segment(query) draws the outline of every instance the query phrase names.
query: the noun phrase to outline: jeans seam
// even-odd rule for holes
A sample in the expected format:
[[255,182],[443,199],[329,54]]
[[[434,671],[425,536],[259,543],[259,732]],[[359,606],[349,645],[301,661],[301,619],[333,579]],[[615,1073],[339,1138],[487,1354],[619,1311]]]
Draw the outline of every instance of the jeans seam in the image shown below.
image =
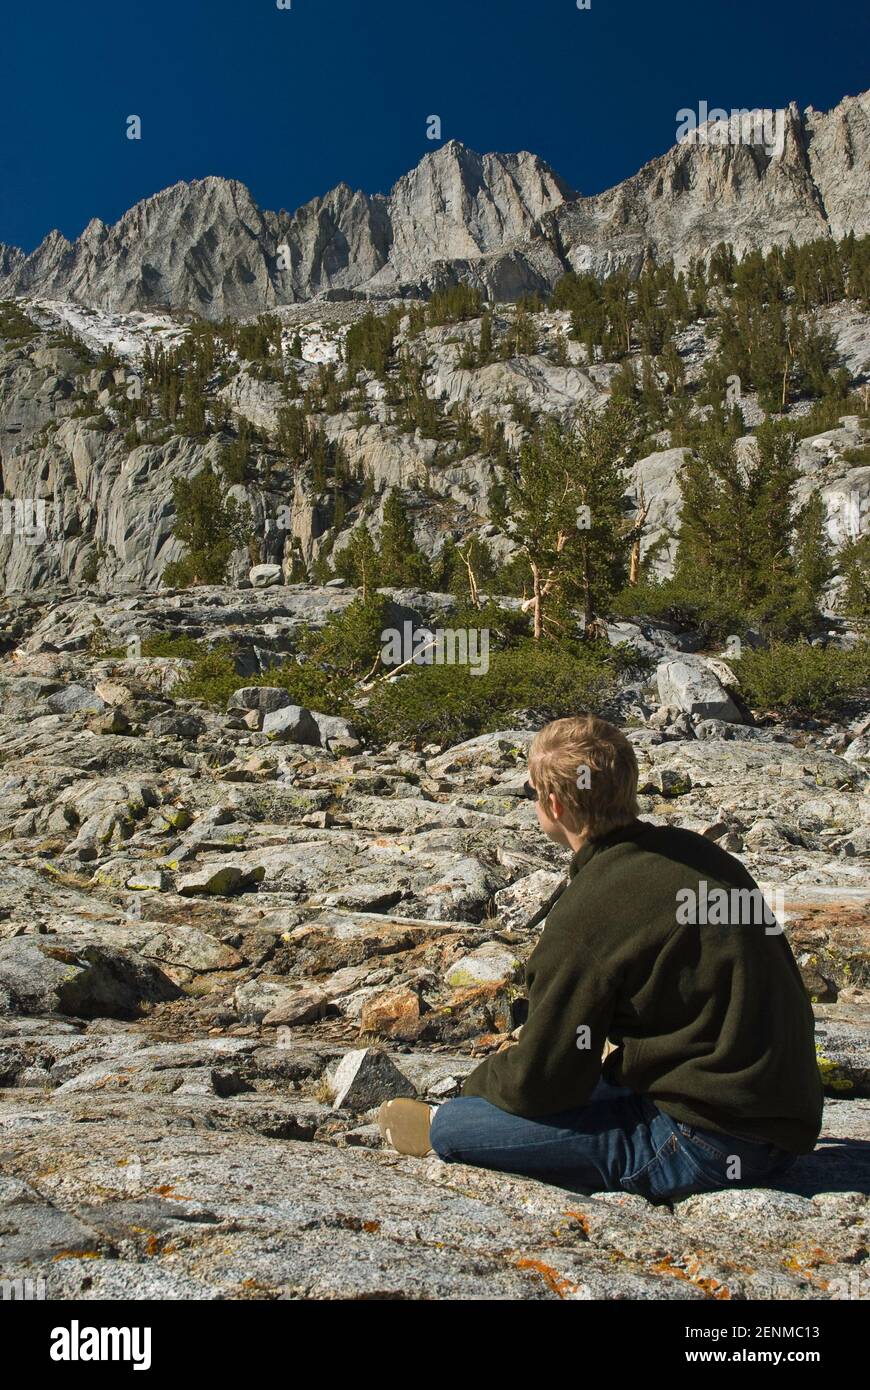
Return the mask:
[[[763,1166],[759,1168],[739,1153],[735,1153],[726,1155],[721,1153],[717,1155],[722,1161],[721,1181],[724,1185],[746,1183],[752,1184],[765,1178],[777,1176],[780,1170],[779,1161],[768,1167]],[[703,1177],[708,1177],[700,1167],[697,1159],[692,1153],[687,1144],[681,1144],[680,1148],[688,1163]],[[729,1178],[725,1170],[727,1166],[727,1159],[737,1157],[740,1164],[740,1178]]]
[[[720,1149],[704,1140],[695,1131],[688,1135],[683,1132],[683,1138],[692,1144],[695,1144],[715,1160],[725,1160],[730,1154],[728,1150],[724,1149]],[[743,1154],[736,1155],[743,1161]]]
[[[471,1149],[476,1153],[492,1151],[504,1151],[506,1147],[512,1150],[527,1152],[535,1149],[548,1147],[555,1144],[567,1143],[577,1138],[575,1134],[567,1134],[564,1140],[555,1140],[551,1138],[544,1140],[534,1140],[521,1143],[512,1140],[507,1146],[504,1141],[492,1144],[473,1142],[460,1147],[466,1150]],[[436,1147],[436,1152],[443,1155],[448,1154],[452,1155],[462,1150],[455,1150],[449,1146],[442,1150]]]

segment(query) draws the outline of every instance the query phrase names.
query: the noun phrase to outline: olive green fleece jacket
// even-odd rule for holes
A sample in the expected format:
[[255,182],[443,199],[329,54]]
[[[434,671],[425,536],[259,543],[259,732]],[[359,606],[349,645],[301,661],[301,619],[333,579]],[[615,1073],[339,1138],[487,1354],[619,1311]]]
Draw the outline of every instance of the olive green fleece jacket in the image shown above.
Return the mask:
[[[552,909],[527,964],[528,1015],[516,1045],[488,1057],[467,1076],[460,1094],[485,1098],[503,1110],[535,1119],[586,1103],[602,1074],[606,1081],[644,1094],[677,1121],[802,1153],[811,1153],[821,1128],[823,1096],[815,1049],[813,1010],[790,947],[772,916],[764,920],[730,890],[758,888],[745,867],[713,842],[693,832],[636,821],[582,847],[571,859],[568,884]],[[703,904],[714,902],[716,889],[726,889],[731,923],[717,926],[713,909],[703,922]],[[616,1046],[602,1067],[601,1058],[606,1039]]]

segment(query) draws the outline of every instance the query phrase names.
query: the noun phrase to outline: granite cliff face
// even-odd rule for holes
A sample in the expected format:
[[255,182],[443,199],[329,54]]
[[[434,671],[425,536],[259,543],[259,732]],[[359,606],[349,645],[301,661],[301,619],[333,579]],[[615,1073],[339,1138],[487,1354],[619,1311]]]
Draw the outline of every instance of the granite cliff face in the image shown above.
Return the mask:
[[216,317],[254,313],[328,294],[332,297],[418,295],[446,283],[467,280],[498,302],[551,287],[566,270],[639,269],[646,257],[672,258],[680,266],[726,239],[740,254],[751,248],[870,230],[870,93],[845,98],[827,114],[792,104],[777,115],[777,141],[767,146],[745,117],[740,131],[707,124],[695,141],[683,141],[614,188],[589,198],[580,196],[533,153],[478,155],[454,140],[428,155],[385,196],[353,191],[344,183],[291,214],[262,211],[241,182],[215,177],[180,183],[135,205],[111,228],[94,219],[74,243],[54,230],[31,255],[0,245],[0,295],[36,294],[118,311],[158,306]]
[[566,203],[555,220],[564,256],[572,269],[603,273],[624,264],[639,269],[646,255],[672,259],[682,267],[693,257],[705,257],[721,240],[730,243],[738,254],[794,240],[798,243],[828,235],[839,239],[853,229],[857,235],[866,233],[870,217],[870,93],[846,98],[828,114],[809,108],[801,112],[794,103],[781,113],[769,113],[768,130],[776,135],[770,146],[765,144],[759,122],[707,124],[694,141],[687,139],[616,187],[596,197]]
[[[173,341],[184,325],[168,317],[89,311],[58,302],[31,301],[27,306],[36,330],[29,340],[0,344],[0,494],[44,508],[47,539],[28,536],[11,511],[0,529],[0,595],[36,591],[51,586],[158,589],[165,566],[184,551],[174,532],[173,481],[195,476],[208,462],[217,467],[231,436],[227,431],[199,439],[173,431],[160,440],[135,443],[115,419],[118,393],[139,369],[144,343]],[[505,466],[483,452],[445,459],[436,440],[394,424],[381,382],[367,381],[364,413],[347,403],[335,413],[313,416],[330,442],[341,446],[355,475],[369,479],[373,494],[368,503],[349,497],[347,513],[336,528],[334,496],[315,487],[309,466],[294,472],[273,445],[258,445],[246,482],[231,485],[232,496],[250,506],[260,562],[288,566],[294,546],[309,566],[327,545],[340,552],[360,519],[378,533],[387,491],[399,488],[410,511],[418,545],[433,559],[447,540],[478,534],[502,563],[518,551],[509,527],[491,521],[489,500],[492,487],[504,481]],[[582,344],[569,339],[570,315],[562,310],[536,314],[536,350],[469,370],[459,365],[463,340],[480,334],[480,320],[429,328],[415,340],[427,394],[442,415],[456,407],[497,420],[514,452],[524,436],[515,409],[562,416],[583,403],[604,402],[617,367],[613,362],[587,363]],[[863,518],[870,508],[870,466],[860,460],[870,437],[860,417],[846,414],[836,427],[801,441],[797,451],[799,499],[818,486],[826,508],[829,537],[837,548],[846,542],[844,500]],[[679,476],[685,452],[662,439],[661,448],[640,460],[625,505],[635,507],[637,482],[642,481],[650,508],[641,552],[666,542],[654,565],[658,574],[670,573],[679,523]],[[300,334],[303,356],[292,360],[301,388],[314,388],[323,359],[343,363],[346,329],[366,312],[363,304],[319,304],[283,310],[285,348]],[[234,423],[246,421],[273,441],[284,400],[279,383],[260,380],[250,363],[240,363],[227,383],[212,393],[227,405]],[[817,322],[833,334],[839,358],[857,385],[870,377],[870,314],[845,302],[820,310]],[[712,349],[699,323],[679,335],[679,350],[689,382],[695,382]],[[501,303],[492,310],[497,338],[510,336],[515,306]],[[231,579],[245,581],[252,559],[243,547],[232,558]],[[108,346],[116,353],[115,366],[99,365],[98,353]],[[276,529],[273,521],[282,506],[290,513],[287,530]],[[748,425],[761,418],[750,396],[745,398]]]

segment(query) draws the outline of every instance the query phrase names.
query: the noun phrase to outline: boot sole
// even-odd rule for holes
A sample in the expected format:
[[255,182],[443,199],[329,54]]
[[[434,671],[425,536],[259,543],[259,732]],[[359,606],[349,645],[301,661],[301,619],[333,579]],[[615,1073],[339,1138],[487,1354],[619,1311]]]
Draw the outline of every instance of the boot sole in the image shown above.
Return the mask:
[[381,1134],[388,1143],[399,1152],[414,1156],[423,1156],[431,1151],[430,1134],[430,1110],[427,1104],[412,1099],[399,1098],[383,1103],[378,1113],[378,1123]]

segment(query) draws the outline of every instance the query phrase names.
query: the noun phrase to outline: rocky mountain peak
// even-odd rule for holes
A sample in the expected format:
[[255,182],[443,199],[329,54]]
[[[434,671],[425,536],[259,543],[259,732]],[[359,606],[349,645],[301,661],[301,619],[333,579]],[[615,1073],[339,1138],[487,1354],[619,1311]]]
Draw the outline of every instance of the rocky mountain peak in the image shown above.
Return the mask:
[[[262,211],[243,182],[214,175],[179,183],[137,203],[110,229],[95,218],[74,244],[55,231],[30,256],[5,246],[0,253],[0,295],[39,294],[119,311],[147,307],[193,310],[205,316],[248,315],[332,292],[365,297],[427,292],[437,283],[468,279],[494,300],[549,289],[567,270],[639,269],[649,255],[685,265],[692,257],[706,257],[719,241],[729,241],[740,255],[751,249],[870,229],[870,92],[846,98],[827,114],[795,105],[766,114],[774,139],[753,138],[749,130],[765,112],[744,114],[737,138],[679,143],[615,187],[592,197],[581,197],[546,162],[531,152],[479,154],[454,138],[428,153],[384,195],[369,195],[343,182],[290,215]],[[280,244],[289,247],[289,269],[276,268]]]

